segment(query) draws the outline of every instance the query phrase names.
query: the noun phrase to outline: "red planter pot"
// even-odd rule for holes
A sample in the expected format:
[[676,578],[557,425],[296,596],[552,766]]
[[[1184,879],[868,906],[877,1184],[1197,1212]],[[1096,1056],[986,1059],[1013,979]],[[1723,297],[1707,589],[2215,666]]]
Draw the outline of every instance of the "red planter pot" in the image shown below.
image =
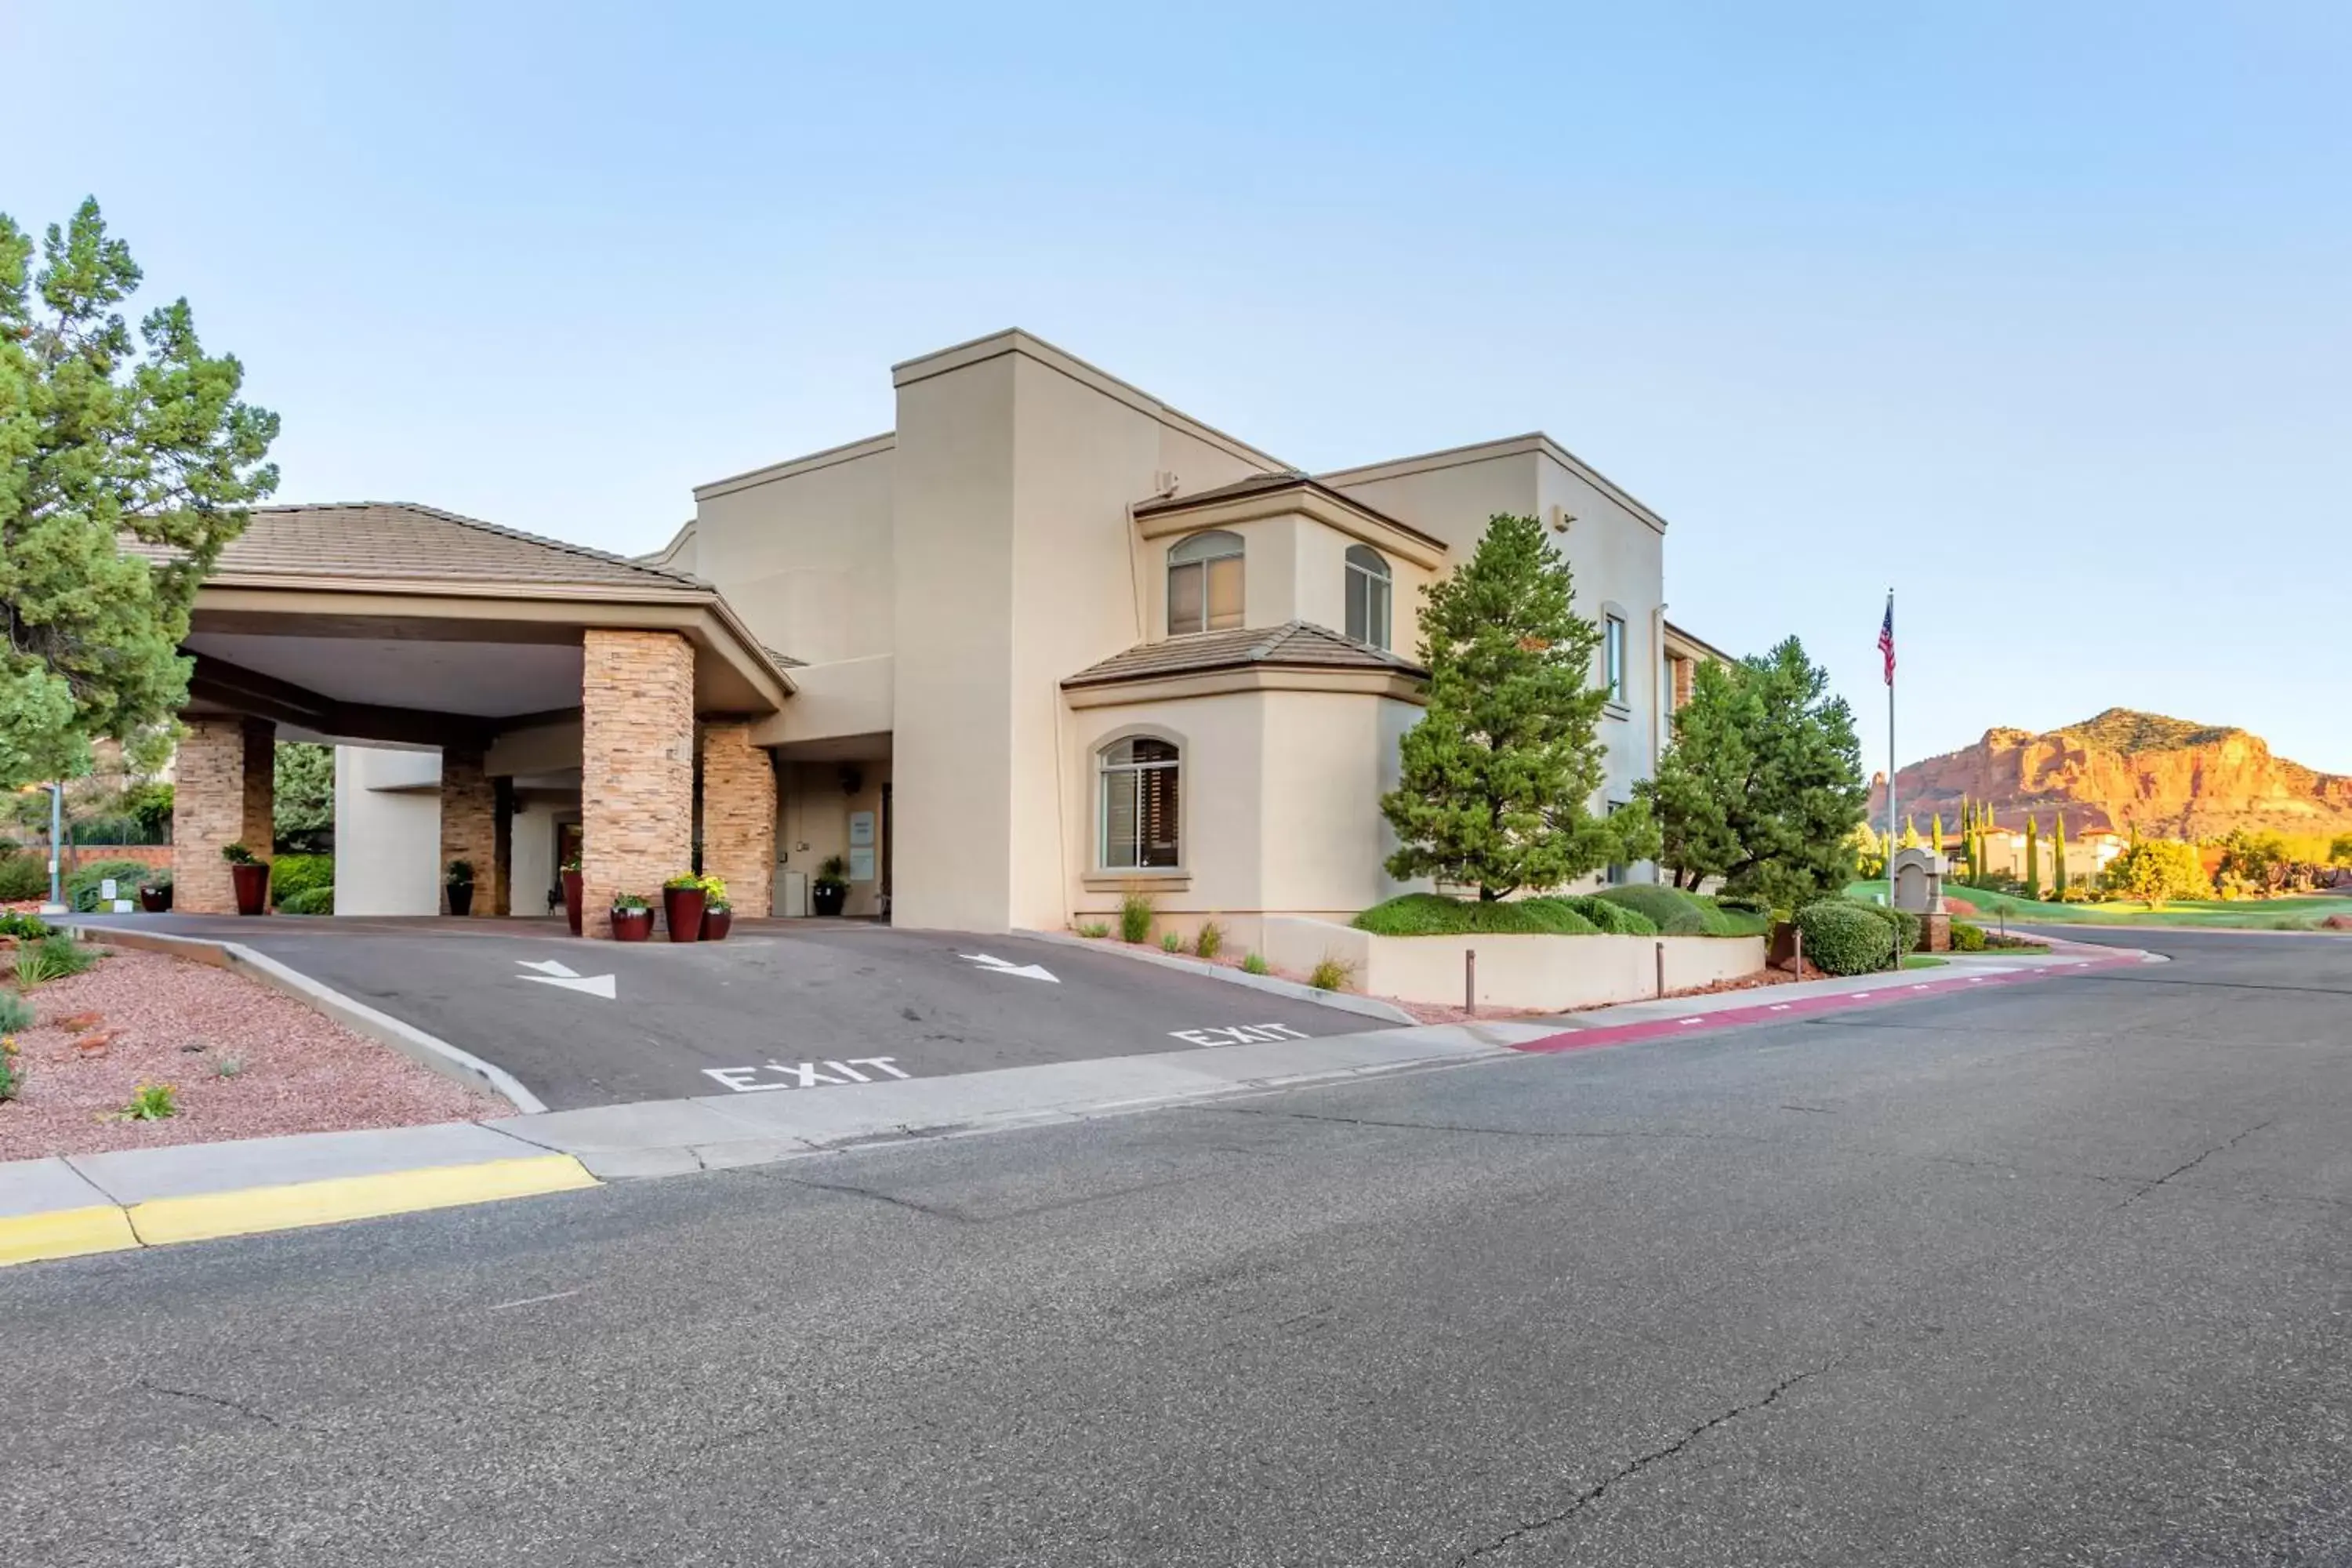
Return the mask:
[[663,893],[665,920],[669,940],[673,942],[692,942],[700,939],[707,895],[700,887],[681,889],[667,887]]
[[563,899],[570,932],[573,936],[581,936],[583,930],[583,873],[568,870],[561,873]]
[[233,865],[229,868],[232,877],[236,911],[240,916],[257,916],[264,913],[268,904],[269,868],[267,864]]
[[139,900],[143,912],[165,912],[171,909],[173,889],[168,887],[142,887],[139,890]]
[[708,942],[724,941],[731,928],[731,910],[715,910],[706,907],[702,919],[701,940]]
[[614,911],[612,916],[613,939],[621,942],[646,942],[651,934],[653,915],[650,909],[630,912]]

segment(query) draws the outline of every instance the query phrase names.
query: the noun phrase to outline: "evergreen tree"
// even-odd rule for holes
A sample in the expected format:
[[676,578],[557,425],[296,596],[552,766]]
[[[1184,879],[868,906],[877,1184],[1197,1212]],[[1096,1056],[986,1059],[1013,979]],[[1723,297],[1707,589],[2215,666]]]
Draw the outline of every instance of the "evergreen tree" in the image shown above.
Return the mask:
[[1657,855],[1659,837],[1646,804],[1637,802],[1607,816],[1590,809],[1602,781],[1603,748],[1595,732],[1608,692],[1592,677],[1600,631],[1572,610],[1572,576],[1536,518],[1497,514],[1471,558],[1429,591],[1422,623],[1421,658],[1431,672],[1424,715],[1402,738],[1401,786],[1382,798],[1381,809],[1402,842],[1386,867],[1399,879],[1430,873],[1449,883],[1476,886],[1482,900],[1498,900],[1517,889],[1555,888],[1608,864],[1643,860]]
[[1914,848],[1919,847],[1920,842],[1919,836],[1912,818],[1909,814],[1906,814],[1900,842],[1900,848]]
[[1944,829],[1939,811],[1932,816],[1931,836],[1928,847],[1938,855],[1942,854],[1944,844]]
[[2068,871],[2066,864],[2066,838],[2062,809],[2057,815],[2053,838],[2053,893],[2062,902],[2068,887]]
[[[276,416],[238,401],[243,371],[236,358],[205,353],[184,299],[150,311],[134,332],[119,310],[142,279],[123,241],[109,237],[95,201],[85,201],[68,225],[48,226],[36,269],[32,239],[0,214],[0,787],[86,773],[91,739],[110,736],[137,749],[163,731],[185,700],[189,664],[179,653],[198,585],[247,521],[247,506],[274,489],[277,471],[263,460],[278,427]],[[168,558],[163,563],[121,548],[126,539]]]
[[2041,894],[2038,825],[2035,816],[2029,814],[2025,830],[2025,846],[2024,879],[2030,897],[2039,900]]

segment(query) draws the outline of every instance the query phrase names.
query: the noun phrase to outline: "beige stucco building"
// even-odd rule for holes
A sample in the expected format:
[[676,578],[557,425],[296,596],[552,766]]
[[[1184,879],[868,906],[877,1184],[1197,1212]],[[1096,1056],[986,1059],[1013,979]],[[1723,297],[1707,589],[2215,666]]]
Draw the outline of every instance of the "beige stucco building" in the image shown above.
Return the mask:
[[[301,699],[264,712],[219,679],[199,683],[196,739],[261,721],[349,742],[338,763],[338,912],[428,912],[456,823],[498,875],[497,909],[539,914],[561,855],[580,845],[593,900],[618,888],[649,893],[700,844],[748,912],[804,913],[813,874],[838,856],[851,885],[846,912],[965,931],[1054,928],[1108,912],[1137,888],[1180,930],[1213,915],[1244,937],[1262,913],[1349,915],[1401,889],[1381,867],[1392,845],[1377,802],[1396,779],[1398,738],[1419,716],[1415,616],[1423,589],[1466,558],[1496,512],[1537,515],[1575,572],[1579,608],[1604,628],[1606,807],[1654,769],[1678,679],[1715,651],[1664,621],[1664,521],[1542,434],[1310,476],[1024,332],[1008,331],[898,364],[893,431],[699,486],[693,517],[661,551],[631,563],[492,529],[499,575],[488,585],[427,574],[398,589],[345,560],[339,584],[283,584],[285,624],[263,625],[249,604],[233,647],[221,611],[290,526],[329,541],[335,509],[265,509],[200,600],[191,647],[211,661],[299,687]],[[486,529],[414,507],[369,513],[392,532]],[[339,708],[396,707],[404,723],[355,733]],[[464,718],[446,752],[383,749],[430,744],[434,710]],[[448,654],[428,670],[413,655],[430,620]],[[450,604],[472,605],[472,633],[438,621]]]

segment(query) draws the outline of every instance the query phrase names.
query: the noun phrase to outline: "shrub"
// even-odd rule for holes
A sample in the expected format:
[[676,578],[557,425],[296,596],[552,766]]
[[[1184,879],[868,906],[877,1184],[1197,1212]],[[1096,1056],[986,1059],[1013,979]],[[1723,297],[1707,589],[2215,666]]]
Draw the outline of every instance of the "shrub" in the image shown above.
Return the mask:
[[1328,952],[1314,965],[1307,983],[1313,988],[1327,991],[1340,991],[1348,989],[1354,980],[1354,965]]
[[1648,916],[1626,904],[1597,897],[1589,896],[1561,900],[1604,934],[1647,936],[1658,934],[1658,927]]
[[1223,931],[1213,921],[1202,922],[1196,936],[1194,946],[1194,954],[1204,960],[1213,960],[1222,949],[1224,938]]
[[215,1058],[211,1065],[211,1070],[217,1079],[231,1079],[240,1076],[245,1068],[241,1056],[226,1055]]
[[1163,952],[1171,954],[1181,953],[1184,951],[1185,945],[1180,933],[1172,930],[1163,932],[1160,944]]
[[1898,952],[1907,953],[1918,950],[1923,926],[1918,917],[1906,911],[1895,910],[1885,905],[1857,899],[1851,901],[1886,924],[1896,935]]
[[1604,889],[1592,897],[1634,910],[1647,918],[1660,934],[1678,936],[1745,936],[1764,934],[1769,929],[1769,916],[1729,907],[1713,899],[1658,884],[1633,884]]
[[12,1036],[0,1035],[0,1103],[18,1099],[22,1092],[26,1071],[17,1044]]
[[1456,899],[1433,893],[1412,893],[1391,899],[1357,915],[1351,924],[1377,935],[1403,936],[1483,934],[1537,934],[1594,935],[1601,929],[1562,899],[1548,898],[1490,901]]
[[1823,972],[1834,975],[1859,974],[1888,968],[1894,954],[1895,926],[1874,916],[1867,907],[1846,900],[1822,900],[1796,911],[1795,922],[1803,938],[1805,958]]
[[1108,937],[1110,929],[1107,923],[1097,921],[1080,922],[1076,927],[1076,932],[1080,937],[1090,940],[1099,940]]
[[176,1090],[170,1084],[147,1084],[137,1087],[129,1104],[121,1114],[122,1120],[146,1121],[164,1120],[176,1114]]
[[36,914],[18,912],[0,912],[0,936],[14,937],[22,940],[38,940],[53,935],[55,928]]
[[1270,972],[1270,966],[1261,954],[1252,952],[1244,958],[1242,964],[1244,971],[1254,975],[1267,975]]
[[17,901],[46,899],[50,888],[45,856],[28,852],[0,857],[0,900]]
[[333,887],[330,885],[303,889],[279,900],[276,907],[279,913],[295,916],[328,916],[333,913]]
[[278,856],[270,864],[269,888],[272,900],[280,909],[285,908],[289,898],[315,889],[331,887],[335,878],[335,858],[330,855],[287,854]]
[[1982,927],[1964,921],[1955,921],[1950,925],[1951,950],[1960,952],[1980,952],[1986,950],[1987,933]]
[[147,875],[150,868],[143,861],[113,858],[92,861],[81,866],[65,879],[63,889],[67,905],[77,912],[93,912],[100,907],[100,884],[108,879],[118,882],[118,897],[134,898],[136,883]]
[[1118,922],[1121,939],[1131,943],[1141,943],[1149,939],[1153,920],[1154,907],[1150,895],[1139,891],[1130,891],[1122,896],[1118,916]]
[[12,1035],[32,1026],[35,1015],[32,1006],[18,994],[0,990],[0,1036]]
[[111,814],[86,817],[68,826],[68,837],[74,845],[98,847],[144,843],[149,841],[146,829],[137,817],[125,814]]
[[260,863],[259,859],[248,847],[240,841],[224,846],[220,852],[223,861],[231,866],[251,865]]
[[20,946],[16,957],[16,977],[19,986],[28,988],[47,982],[82,973],[96,963],[99,954],[74,942],[69,937],[58,932],[29,945]]

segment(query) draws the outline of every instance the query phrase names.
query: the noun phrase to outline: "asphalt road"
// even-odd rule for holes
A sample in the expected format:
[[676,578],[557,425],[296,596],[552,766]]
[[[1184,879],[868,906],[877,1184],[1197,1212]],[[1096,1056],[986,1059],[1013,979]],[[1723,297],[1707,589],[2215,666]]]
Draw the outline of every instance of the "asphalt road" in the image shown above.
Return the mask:
[[[1022,938],[906,931],[856,922],[766,927],[713,944],[583,942],[562,936],[561,923],[508,933],[498,925],[162,916],[113,918],[159,930],[233,939],[509,1070],[553,1110],[796,1086],[949,1074],[1240,1042],[1230,1031],[1257,1027],[1261,1038],[1356,1033],[1386,1026],[1381,1020],[1072,946]],[[611,998],[548,981],[550,961],[587,980],[611,976]],[[1051,981],[982,964],[972,954],[1047,971]]]
[[2159,941],[2178,961],[1646,1045],[1500,1062],[1004,1135],[914,1144],[335,1229],[43,1265],[0,1273],[11,1471],[0,1496],[0,1560],[23,1564],[2317,1564],[2352,1561],[2352,942],[2198,935]]

